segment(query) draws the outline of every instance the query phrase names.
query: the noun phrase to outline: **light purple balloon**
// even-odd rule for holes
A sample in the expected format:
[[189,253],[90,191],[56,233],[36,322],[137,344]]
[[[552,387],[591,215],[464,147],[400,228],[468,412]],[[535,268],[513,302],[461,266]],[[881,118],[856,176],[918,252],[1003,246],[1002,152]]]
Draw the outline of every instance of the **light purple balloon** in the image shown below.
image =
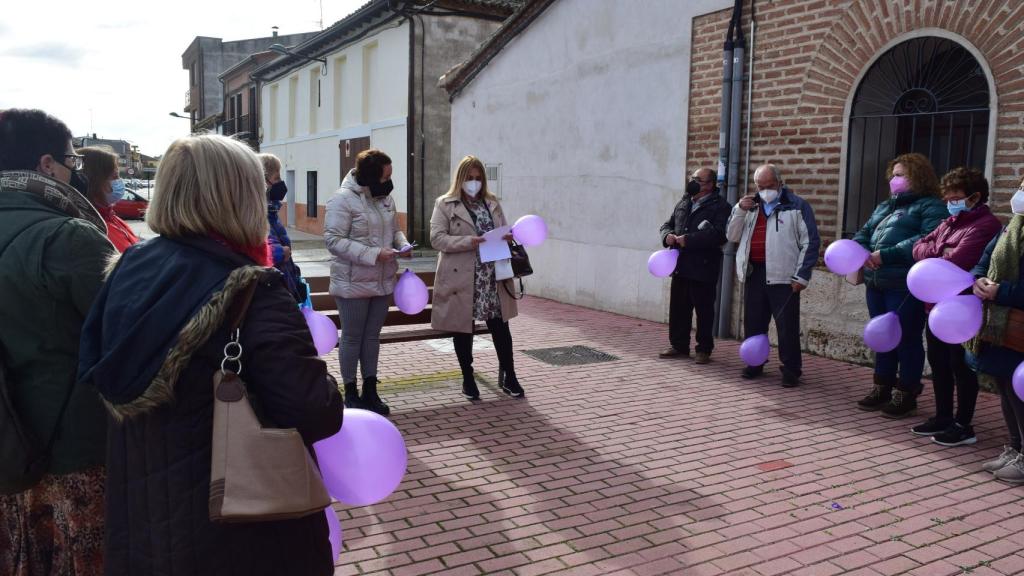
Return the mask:
[[748,366],[755,367],[764,365],[768,360],[770,349],[769,340],[767,334],[760,334],[749,337],[741,344],[739,352],[741,358]]
[[407,459],[406,447],[400,432],[387,418],[363,409],[345,409],[343,426],[338,433],[314,444],[323,480],[329,494],[339,501],[352,506],[362,506],[374,504],[388,497],[399,485],[406,471]]
[[939,258],[928,258],[918,262],[911,267],[907,276],[907,286],[911,293],[921,301],[931,303],[938,303],[957,295],[974,284],[974,278],[972,274],[947,260]]
[[534,215],[524,215],[516,221],[511,230],[513,236],[516,241],[526,247],[537,246],[544,242],[548,234],[547,226],[544,220],[540,216]]
[[934,335],[944,342],[952,344],[961,344],[977,335],[982,325],[983,317],[983,308],[981,300],[973,295],[960,295],[939,302],[931,311],[928,318],[928,325]]
[[1024,362],[1021,362],[1015,370],[1012,377],[1012,386],[1018,398],[1024,400]]
[[336,326],[333,321],[326,316],[310,308],[302,307],[301,311],[306,321],[314,342],[317,353],[321,356],[326,355],[334,349],[338,342],[338,331]]
[[679,251],[674,249],[662,249],[651,254],[648,260],[648,269],[651,274],[656,277],[668,277],[675,269],[679,255]]
[[836,274],[845,276],[863,267],[870,255],[869,251],[855,241],[848,239],[841,239],[831,243],[825,251],[824,261],[828,269]]
[[394,299],[397,307],[404,313],[410,315],[414,315],[420,312],[426,307],[429,297],[429,292],[423,280],[410,270],[406,269],[396,284],[394,291]]
[[341,526],[337,514],[332,505],[326,508],[325,512],[329,529],[329,540],[332,551],[332,564],[336,562],[342,550],[343,535]]
[[894,312],[888,312],[871,319],[865,326],[863,333],[863,339],[867,346],[874,351],[882,353],[889,352],[897,347],[902,337],[902,330],[898,315]]

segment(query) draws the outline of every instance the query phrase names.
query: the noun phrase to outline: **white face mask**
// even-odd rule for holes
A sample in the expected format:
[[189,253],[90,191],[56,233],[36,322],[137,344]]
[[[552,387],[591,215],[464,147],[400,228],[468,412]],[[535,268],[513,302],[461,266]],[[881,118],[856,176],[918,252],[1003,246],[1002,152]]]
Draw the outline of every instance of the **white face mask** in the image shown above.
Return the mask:
[[1012,213],[1017,214],[1024,215],[1024,188],[1017,190],[1012,197],[1010,201]]
[[482,183],[480,181],[471,180],[465,181],[462,185],[462,189],[464,193],[471,197],[476,197],[480,191],[482,187]]
[[780,191],[773,189],[766,189],[758,191],[758,193],[763,202],[770,204],[774,202],[778,197]]

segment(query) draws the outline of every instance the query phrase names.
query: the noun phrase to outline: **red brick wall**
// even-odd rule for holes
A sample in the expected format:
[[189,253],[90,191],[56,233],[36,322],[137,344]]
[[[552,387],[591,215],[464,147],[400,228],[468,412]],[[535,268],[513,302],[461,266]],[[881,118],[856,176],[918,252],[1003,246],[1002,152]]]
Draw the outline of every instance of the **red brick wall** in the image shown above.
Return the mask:
[[[813,204],[823,240],[833,240],[838,233],[845,182],[840,181],[845,104],[856,89],[855,81],[887,43],[908,32],[925,28],[940,28],[959,35],[979,50],[994,77],[998,106],[991,203],[998,212],[1009,212],[1008,202],[1024,170],[1024,34],[1020,33],[1024,16],[1024,3],[1017,0],[856,0],[843,1],[797,0],[767,2],[759,0],[756,5],[757,32],[753,81],[750,169],[769,161],[778,164],[788,186]],[[721,91],[722,47],[732,9],[698,17],[693,26],[687,169],[717,165]],[[744,32],[750,47],[749,1],[744,11]],[[743,133],[746,129],[746,90],[744,86]]]

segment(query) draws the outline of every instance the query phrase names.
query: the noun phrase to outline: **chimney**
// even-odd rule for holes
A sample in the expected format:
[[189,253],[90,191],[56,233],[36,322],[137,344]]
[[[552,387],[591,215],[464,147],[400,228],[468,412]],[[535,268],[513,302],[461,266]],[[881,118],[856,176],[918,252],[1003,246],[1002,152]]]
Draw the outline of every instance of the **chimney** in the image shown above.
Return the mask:
[[278,26],[273,26],[272,29],[272,36],[276,38],[277,36],[278,38]]

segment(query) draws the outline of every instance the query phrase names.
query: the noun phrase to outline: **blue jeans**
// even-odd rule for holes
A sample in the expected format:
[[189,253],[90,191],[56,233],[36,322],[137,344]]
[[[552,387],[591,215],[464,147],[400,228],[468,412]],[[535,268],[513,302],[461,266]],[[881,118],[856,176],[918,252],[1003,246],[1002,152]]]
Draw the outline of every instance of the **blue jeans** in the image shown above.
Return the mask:
[[902,330],[901,340],[897,348],[889,352],[875,354],[875,375],[890,381],[899,377],[899,389],[906,391],[916,392],[920,385],[925,357],[922,337],[926,319],[923,302],[918,300],[906,290],[885,290],[867,287],[866,296],[869,313],[872,318],[888,312],[897,312]]

